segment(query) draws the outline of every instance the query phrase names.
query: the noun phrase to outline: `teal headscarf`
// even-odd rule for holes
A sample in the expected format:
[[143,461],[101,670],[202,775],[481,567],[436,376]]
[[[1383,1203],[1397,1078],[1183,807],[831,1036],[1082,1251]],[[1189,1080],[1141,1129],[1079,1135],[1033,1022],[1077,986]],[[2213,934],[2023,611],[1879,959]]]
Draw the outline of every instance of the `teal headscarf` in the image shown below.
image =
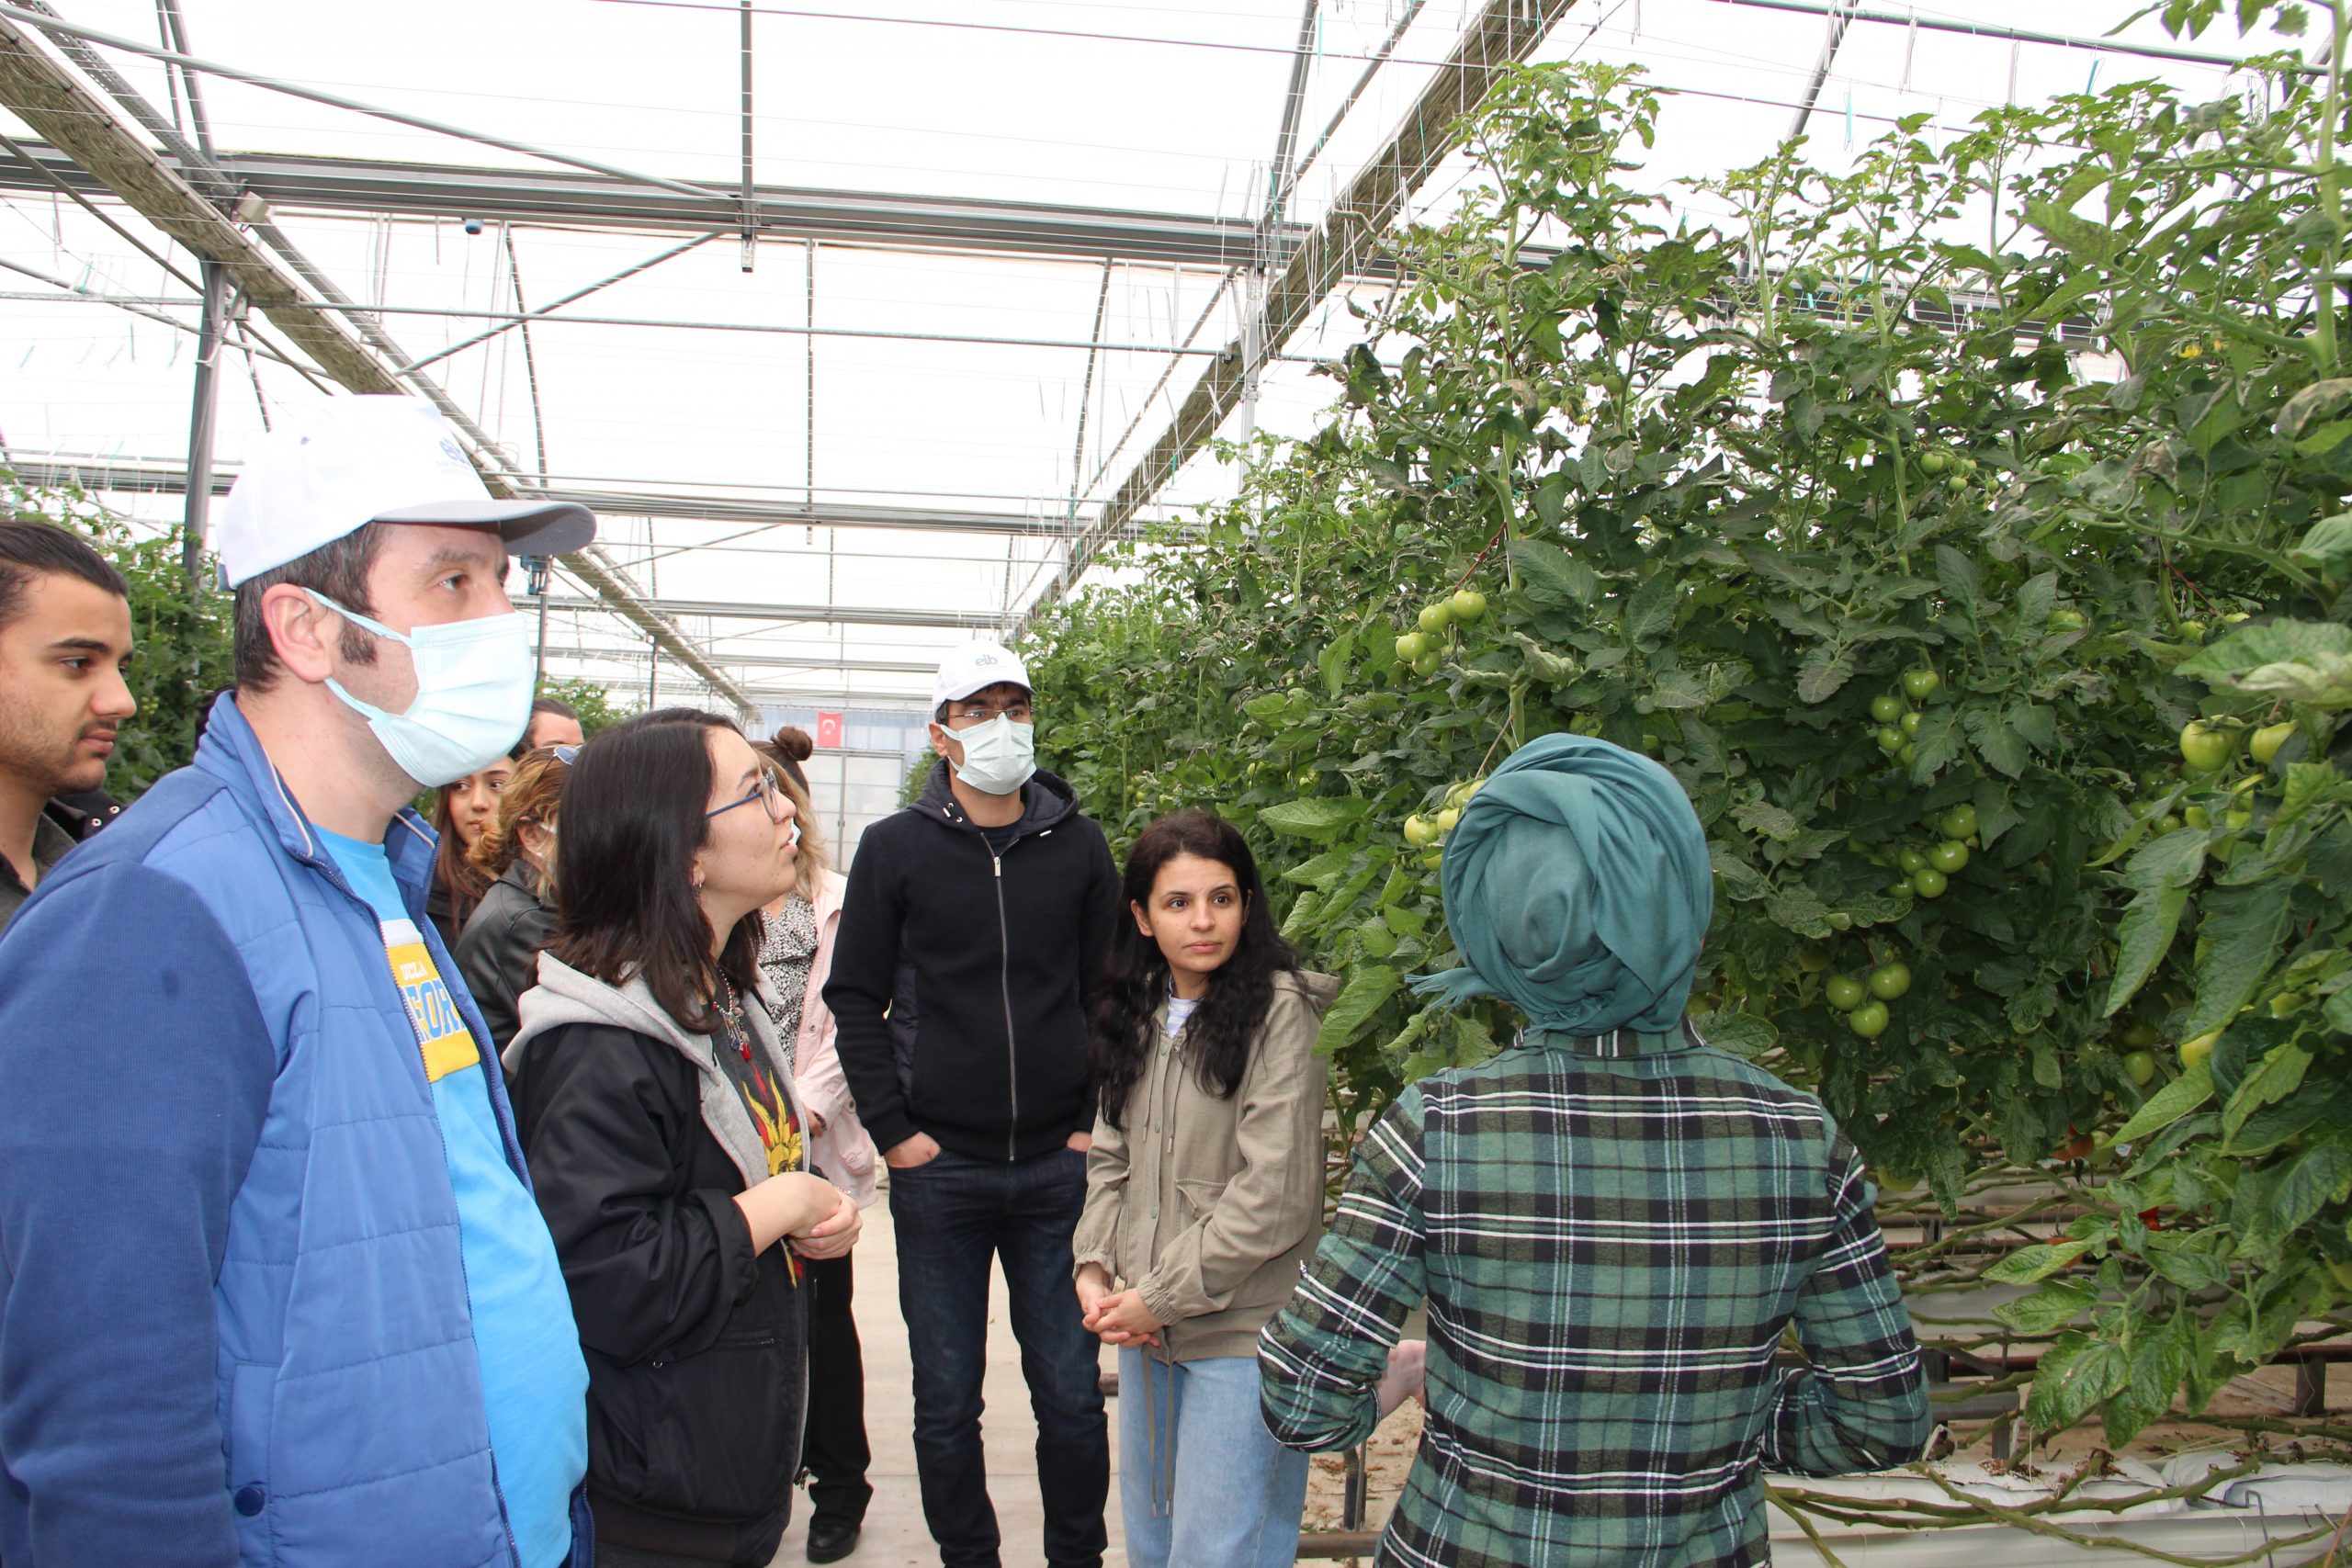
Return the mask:
[[1534,1029],[1589,1036],[1621,1028],[1659,1033],[1679,1026],[1712,913],[1713,876],[1703,832],[1681,784],[1659,763],[1607,741],[1560,733],[1529,742],[1505,761],[1464,810],[1443,851],[1442,879],[1446,917],[1467,965],[1418,980],[1414,988],[1452,1006],[1477,995],[1495,995],[1521,1010]]

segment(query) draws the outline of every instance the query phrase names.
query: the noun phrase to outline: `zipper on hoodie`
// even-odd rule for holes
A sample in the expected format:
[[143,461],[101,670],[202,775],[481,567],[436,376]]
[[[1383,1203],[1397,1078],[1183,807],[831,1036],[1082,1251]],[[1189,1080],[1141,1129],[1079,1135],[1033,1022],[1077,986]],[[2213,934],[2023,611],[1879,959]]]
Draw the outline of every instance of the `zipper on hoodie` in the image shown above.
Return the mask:
[[1011,1116],[1008,1128],[1007,1163],[1017,1161],[1018,1115],[1017,1059],[1015,1052],[1013,1016],[1010,999],[1009,975],[1009,925],[1002,884],[1002,856],[990,845],[989,849],[993,867],[995,895],[1000,924],[1000,985],[1007,1035],[1008,1089]]

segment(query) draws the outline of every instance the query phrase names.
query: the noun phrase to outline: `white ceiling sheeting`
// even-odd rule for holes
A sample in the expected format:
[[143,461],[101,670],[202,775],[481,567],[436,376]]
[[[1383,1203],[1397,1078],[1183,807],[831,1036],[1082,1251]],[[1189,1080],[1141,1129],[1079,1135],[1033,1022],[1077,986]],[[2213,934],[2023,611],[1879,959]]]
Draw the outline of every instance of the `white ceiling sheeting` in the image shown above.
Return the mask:
[[[1241,290],[1222,288],[1263,210],[1301,25],[1302,0],[809,0],[752,6],[753,164],[760,186],[916,198],[932,240],[884,244],[766,231],[748,273],[730,231],[547,314],[528,333],[503,332],[427,367],[526,482],[600,496],[610,551],[718,667],[761,702],[908,705],[943,645],[1019,615],[1218,349],[1241,336]],[[616,169],[732,192],[741,180],[741,17],[738,0],[415,0],[400,6],[299,0],[179,0],[189,52],[202,60]],[[169,520],[186,458],[197,311],[182,282],[0,152],[0,442],[21,472],[74,471],[125,513]],[[462,185],[441,210],[387,215],[350,202],[280,201],[274,216],[307,256],[414,359],[442,353],[533,309],[676,249],[697,231],[661,216],[662,188],[604,179],[602,205],[568,221],[545,214],[468,234]],[[1819,62],[1829,21],[1812,11],[1718,0],[1580,0],[1535,56],[1644,62],[1673,99],[1644,175],[1656,187],[1757,160],[1785,134]],[[2210,98],[2244,84],[2227,66],[1856,19],[1833,60],[1811,118],[1814,154],[1833,164],[1905,113],[1958,128],[1984,107],[2154,76]],[[1310,224],[1387,139],[1480,8],[1478,0],[1324,0],[1312,13],[1297,149],[1314,150],[1287,216]],[[212,76],[200,85],[215,152],[550,174],[547,160]],[[549,621],[550,671],[645,690],[648,641],[560,577]],[[230,473],[269,419],[323,394],[303,377],[232,342],[222,367],[216,454]],[[1125,256],[1036,254],[1032,230],[981,202],[1112,210],[1190,236],[1182,264],[1125,238]],[[1277,350],[1255,416],[1266,430],[1306,430],[1330,394],[1307,367],[1349,342],[1351,321],[1335,300]],[[1917,15],[2013,29],[2104,31],[2131,7],[1958,0]],[[144,43],[159,41],[156,0],[55,0],[62,20]],[[164,117],[187,124],[188,107],[161,63],[104,46],[98,51]],[[1176,475],[1149,515],[1230,491],[1231,475],[1201,457]],[[195,260],[103,194],[97,206],[192,277]],[[2290,42],[2222,28],[2188,49],[2238,56]],[[1415,196],[1413,212],[1442,210],[1464,175],[1449,165]],[[2184,48],[2144,20],[2118,40]],[[660,685],[681,695],[695,682],[665,659]],[[1676,200],[1697,221],[1721,216],[1684,192]]]

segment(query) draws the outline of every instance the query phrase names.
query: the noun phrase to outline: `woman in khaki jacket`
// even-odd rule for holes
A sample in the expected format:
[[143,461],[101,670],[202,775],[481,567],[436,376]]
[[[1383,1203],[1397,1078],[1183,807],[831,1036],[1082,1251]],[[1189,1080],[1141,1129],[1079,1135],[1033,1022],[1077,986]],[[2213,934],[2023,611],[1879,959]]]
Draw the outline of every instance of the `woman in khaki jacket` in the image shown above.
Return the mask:
[[1073,1242],[1077,1290],[1089,1328],[1120,1350],[1122,1499],[1128,1560],[1136,1568],[1216,1563],[1220,1568],[1271,1568],[1295,1562],[1307,1473],[1305,1455],[1275,1445],[1261,1417],[1256,1337],[1286,1299],[1322,1228],[1326,1066],[1314,1046],[1335,981],[1300,971],[1272,925],[1262,883],[1244,840],[1227,822],[1190,810],[1153,823],[1130,850],[1125,875],[1126,906],[1096,993],[1091,1054],[1100,1105],[1088,1167],[1088,1199]]

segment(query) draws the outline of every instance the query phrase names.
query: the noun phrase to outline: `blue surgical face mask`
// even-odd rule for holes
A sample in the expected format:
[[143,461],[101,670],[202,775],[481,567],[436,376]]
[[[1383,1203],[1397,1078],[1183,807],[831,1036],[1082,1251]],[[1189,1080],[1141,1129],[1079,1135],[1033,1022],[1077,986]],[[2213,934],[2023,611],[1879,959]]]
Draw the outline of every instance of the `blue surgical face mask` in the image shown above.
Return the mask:
[[1017,792],[1035,773],[1034,724],[1017,722],[1001,713],[985,724],[954,733],[962,749],[963,761],[956,772],[967,784],[987,795],[1009,795]]
[[369,728],[401,770],[423,787],[436,787],[468,776],[506,755],[527,725],[535,683],[532,621],[520,612],[452,623],[422,626],[404,635],[306,589],[312,599],[373,636],[404,644],[411,649],[418,692],[405,713],[391,714],[355,696],[333,677],[325,684],[340,700],[368,719]]

